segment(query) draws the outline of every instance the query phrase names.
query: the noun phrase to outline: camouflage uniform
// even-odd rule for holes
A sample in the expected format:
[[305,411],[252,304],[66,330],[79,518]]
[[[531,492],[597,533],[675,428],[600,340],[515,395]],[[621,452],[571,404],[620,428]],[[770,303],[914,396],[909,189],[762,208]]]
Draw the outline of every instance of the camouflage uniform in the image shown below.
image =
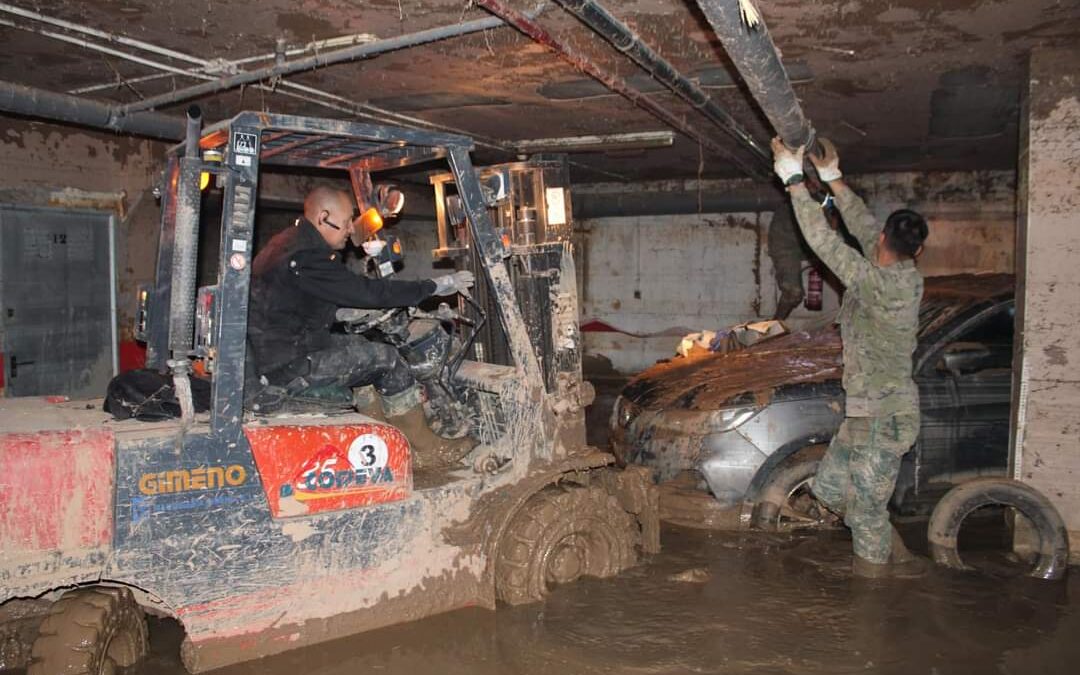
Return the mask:
[[844,185],[834,191],[835,202],[849,231],[854,235],[866,255],[845,244],[840,234],[830,229],[819,205],[802,189],[791,193],[796,217],[808,245],[847,288],[839,318],[843,341],[844,383],[847,416],[820,465],[812,491],[829,508],[844,515],[846,523],[852,530],[856,555],[873,563],[887,563],[892,545],[887,503],[895,485],[901,458],[916,440],[919,428],[918,392],[912,377],[912,355],[915,349],[919,307],[923,292],[923,281],[912,260],[904,260],[886,267],[876,266],[876,249],[881,227],[862,200]]

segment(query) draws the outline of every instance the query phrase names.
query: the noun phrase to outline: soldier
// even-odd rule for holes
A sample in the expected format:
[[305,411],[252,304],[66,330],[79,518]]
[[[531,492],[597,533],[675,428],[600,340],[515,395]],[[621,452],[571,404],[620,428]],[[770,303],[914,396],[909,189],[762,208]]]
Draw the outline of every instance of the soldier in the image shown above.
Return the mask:
[[812,488],[814,495],[831,510],[843,515],[854,536],[853,574],[865,577],[918,576],[926,572],[926,562],[908,553],[889,522],[887,503],[895,487],[901,459],[916,440],[919,429],[918,391],[912,378],[912,355],[915,349],[923,279],[914,265],[929,231],[925,220],[916,212],[904,209],[891,214],[882,228],[858,196],[842,181],[836,149],[827,139],[820,139],[823,155],[809,154],[822,182],[827,183],[846,226],[862,248],[862,253],[846,244],[840,234],[829,228],[818,203],[810,196],[803,182],[803,147],[791,152],[779,138],[773,140],[774,169],[790,194],[796,218],[807,243],[846,288],[839,320],[843,342],[843,385],[846,395],[845,418],[821,463]]

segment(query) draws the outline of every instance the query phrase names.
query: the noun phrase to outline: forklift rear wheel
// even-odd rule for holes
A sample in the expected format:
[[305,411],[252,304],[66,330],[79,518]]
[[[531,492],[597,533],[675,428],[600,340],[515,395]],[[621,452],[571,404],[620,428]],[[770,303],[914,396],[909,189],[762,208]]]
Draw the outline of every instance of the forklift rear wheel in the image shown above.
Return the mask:
[[533,496],[512,519],[499,544],[495,566],[496,592],[500,600],[508,604],[521,604],[541,600],[552,586],[571,582],[583,576],[611,577],[636,563],[640,534],[635,518],[622,509],[617,500],[598,486],[550,486]]
[[128,588],[99,586],[78,589],[68,592],[53,604],[41,625],[38,637],[32,646],[31,659],[27,675],[57,675],[61,673],[75,675],[112,675],[119,668],[131,667],[144,658],[148,650],[146,622],[142,611]]

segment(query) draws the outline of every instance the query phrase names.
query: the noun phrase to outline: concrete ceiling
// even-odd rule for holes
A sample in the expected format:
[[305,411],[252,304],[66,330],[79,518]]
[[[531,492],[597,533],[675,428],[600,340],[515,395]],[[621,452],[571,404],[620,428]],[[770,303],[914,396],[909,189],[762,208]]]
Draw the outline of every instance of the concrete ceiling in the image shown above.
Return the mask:
[[[792,74],[805,111],[820,133],[838,142],[848,171],[1006,169],[1015,167],[1021,90],[1027,53],[1035,46],[1074,43],[1080,38],[1080,0],[756,0]],[[291,47],[351,33],[386,38],[488,15],[464,0],[189,0],[185,1],[17,0],[0,10],[0,79],[61,92],[108,85],[80,95],[123,104],[198,82],[182,73],[194,64],[177,57],[112,42],[85,32],[82,26],[138,40],[206,60],[229,60],[271,54],[280,38]],[[250,87],[199,100],[210,121],[250,108],[343,118],[356,102],[498,141],[664,129],[663,124],[621,97],[606,92],[566,62],[508,26],[289,77],[289,81],[339,98],[277,86],[273,91]],[[604,5],[686,74],[699,75],[713,98],[763,141],[770,135],[756,108],[738,85],[723,52],[693,0],[603,0]],[[740,174],[728,159],[678,135],[672,148],[577,155],[574,179],[580,182],[626,178],[726,177]],[[552,2],[537,21],[605,67],[639,84],[647,84],[640,70]],[[737,153],[733,141],[669,93],[655,93],[655,98]],[[48,24],[13,7],[79,25]],[[156,79],[139,80],[162,67],[178,71]],[[534,0],[506,0],[518,10],[537,6]],[[507,157],[481,147],[481,162]],[[94,43],[97,51],[72,43],[75,39]],[[179,114],[183,105],[162,109]]]

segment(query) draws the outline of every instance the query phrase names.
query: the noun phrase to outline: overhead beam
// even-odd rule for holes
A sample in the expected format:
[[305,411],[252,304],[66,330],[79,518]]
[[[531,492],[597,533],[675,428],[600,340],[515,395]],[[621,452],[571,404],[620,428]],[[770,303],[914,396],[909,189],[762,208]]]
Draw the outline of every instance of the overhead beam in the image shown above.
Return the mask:
[[677,70],[674,66],[641,40],[627,25],[615,17],[598,3],[591,0],[555,0],[563,7],[658,81],[692,106],[701,114],[753,154],[756,160],[765,165],[771,164],[771,156],[765,148],[725,110],[715,103],[700,86]]
[[628,84],[618,75],[600,67],[585,55],[564,43],[524,14],[509,7],[499,0],[475,0],[476,4],[493,13],[538,43],[559,55],[572,65],[651,114],[673,129],[697,142],[702,146],[727,158],[748,175],[759,177],[765,175],[760,167],[747,161],[722,144],[718,143],[695,127]]

